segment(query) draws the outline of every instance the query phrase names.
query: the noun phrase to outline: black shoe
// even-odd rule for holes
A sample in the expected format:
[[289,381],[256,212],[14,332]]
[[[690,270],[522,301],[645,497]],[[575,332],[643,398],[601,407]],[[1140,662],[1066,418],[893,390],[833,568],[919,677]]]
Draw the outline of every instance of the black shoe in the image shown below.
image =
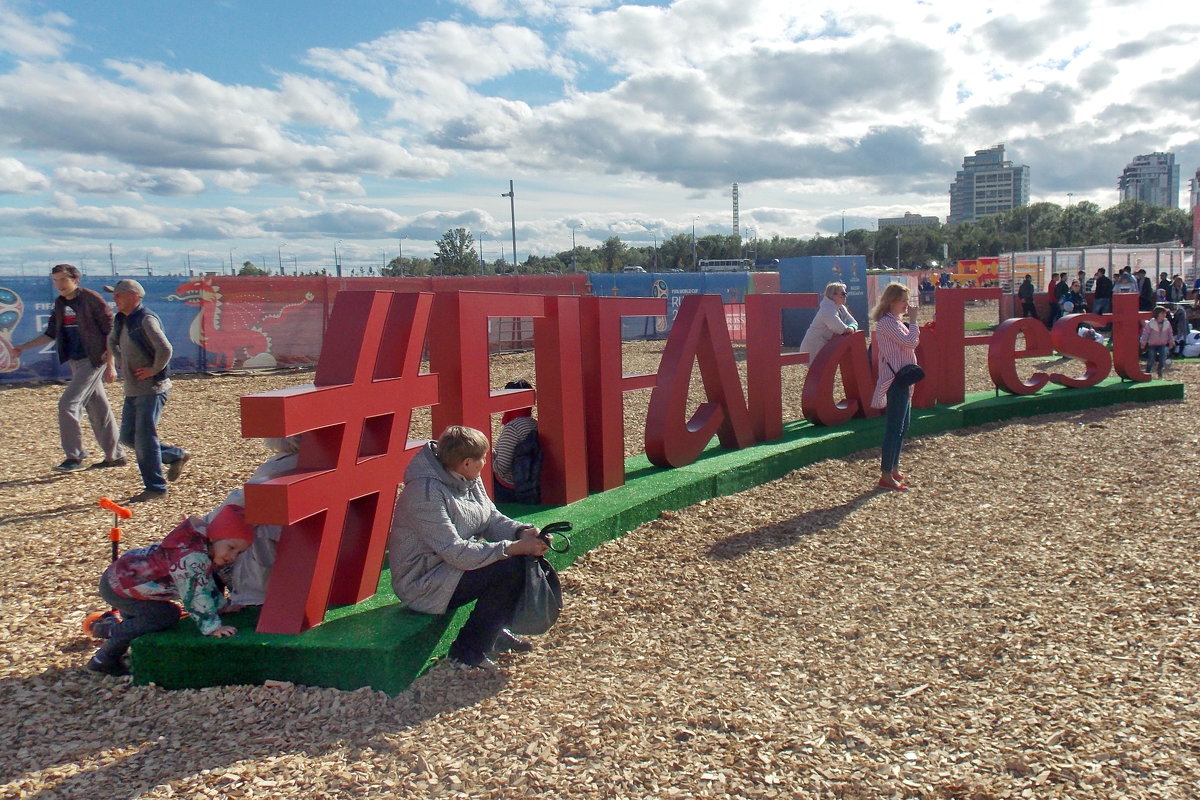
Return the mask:
[[473,670],[494,671],[498,670],[498,665],[486,656],[481,656],[477,659],[465,659],[451,656],[449,660],[452,665],[457,668],[463,670]]
[[179,478],[185,466],[191,458],[191,454],[185,450],[181,458],[168,464],[167,469],[166,477],[169,482],[174,482]]
[[68,458],[53,468],[55,471],[68,472],[78,471],[84,469],[84,467],[81,459]]
[[97,657],[93,657],[87,662],[86,667],[87,670],[113,676],[122,676],[130,674],[130,670],[120,658],[113,661],[102,661]]
[[160,499],[166,497],[168,493],[166,489],[156,490],[158,489],[145,489],[140,493],[132,496],[126,499],[124,503],[137,503],[150,501]]
[[90,465],[87,469],[92,470],[110,468],[125,467],[128,463],[126,457],[119,457],[121,458],[103,460]]
[[530,652],[533,648],[533,644],[527,640],[520,638],[507,629],[502,629],[498,635],[493,646],[492,651],[497,653],[506,652],[520,652],[518,653]]

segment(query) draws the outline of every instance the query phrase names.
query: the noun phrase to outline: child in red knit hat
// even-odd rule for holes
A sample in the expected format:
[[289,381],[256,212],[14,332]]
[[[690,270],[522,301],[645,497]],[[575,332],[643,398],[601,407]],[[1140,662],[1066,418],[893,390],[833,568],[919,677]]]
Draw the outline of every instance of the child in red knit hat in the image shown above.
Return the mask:
[[108,639],[86,666],[90,670],[111,675],[125,675],[130,671],[122,659],[133,639],[144,634],[173,627],[180,620],[179,601],[204,635],[223,637],[234,635],[237,628],[223,624],[219,615],[222,610],[232,610],[215,575],[215,571],[232,563],[253,542],[253,528],[244,520],[244,508],[227,504],[210,522],[194,516],[185,519],[158,544],[129,551],[109,565],[99,580],[99,592],[104,601],[120,611],[122,620],[107,628]]

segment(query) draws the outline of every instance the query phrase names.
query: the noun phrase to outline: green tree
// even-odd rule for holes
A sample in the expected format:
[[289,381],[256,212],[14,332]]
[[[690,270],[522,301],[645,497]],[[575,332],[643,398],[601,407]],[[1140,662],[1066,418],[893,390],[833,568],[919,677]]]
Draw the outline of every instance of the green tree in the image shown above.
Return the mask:
[[252,261],[246,260],[237,274],[240,276],[265,276],[269,274],[268,271],[257,266]]
[[433,263],[438,274],[461,275],[478,274],[480,261],[474,245],[473,236],[464,228],[459,227],[445,232],[435,245],[436,252],[433,258]]
[[605,240],[600,249],[600,258],[604,265],[605,271],[610,272],[617,271],[621,267],[625,265],[624,259],[626,247],[617,236],[612,236]]

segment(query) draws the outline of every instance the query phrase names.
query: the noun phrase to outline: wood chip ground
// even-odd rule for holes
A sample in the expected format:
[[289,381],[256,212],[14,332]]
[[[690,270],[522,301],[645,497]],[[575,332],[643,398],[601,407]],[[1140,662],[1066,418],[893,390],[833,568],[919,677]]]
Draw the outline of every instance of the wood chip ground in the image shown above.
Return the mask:
[[[124,497],[139,489],[135,468],[57,475],[56,385],[0,389],[4,468],[0,473],[0,798],[962,798],[1195,798],[1200,784],[1200,620],[1197,524],[1200,362],[1174,364],[1170,375],[1189,384],[1187,400],[1031,418],[915,440],[905,450],[913,492],[874,494],[879,449],[816,465],[752,490],[672,512],[589,554],[563,575],[570,608],[528,656],[502,658],[499,673],[469,673],[439,665],[397,698],[367,689],[349,693],[284,684],[171,692],[87,673],[82,667],[94,648],[79,630],[82,616],[101,607],[94,586],[107,560],[109,515],[94,507],[99,496]],[[311,380],[311,373],[179,379],[164,416],[163,437],[196,455],[167,501],[139,507],[127,531],[125,548],[155,542],[183,514],[211,508],[266,455],[259,443],[238,438],[238,396]],[[526,353],[494,359],[493,385],[533,373]],[[629,452],[638,452],[647,392],[628,397]],[[653,369],[662,344],[628,346],[626,370]],[[969,390],[989,388],[981,348],[969,348]],[[788,415],[797,416],[802,368],[786,370]]]

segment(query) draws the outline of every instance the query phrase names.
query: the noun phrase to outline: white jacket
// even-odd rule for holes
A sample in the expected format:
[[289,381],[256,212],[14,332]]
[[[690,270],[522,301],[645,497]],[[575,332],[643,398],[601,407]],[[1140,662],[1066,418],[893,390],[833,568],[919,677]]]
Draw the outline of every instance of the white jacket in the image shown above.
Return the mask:
[[822,297],[816,314],[801,343],[800,352],[810,354],[810,360],[835,336],[849,330],[859,330],[856,321],[844,305],[840,306],[828,297]]

